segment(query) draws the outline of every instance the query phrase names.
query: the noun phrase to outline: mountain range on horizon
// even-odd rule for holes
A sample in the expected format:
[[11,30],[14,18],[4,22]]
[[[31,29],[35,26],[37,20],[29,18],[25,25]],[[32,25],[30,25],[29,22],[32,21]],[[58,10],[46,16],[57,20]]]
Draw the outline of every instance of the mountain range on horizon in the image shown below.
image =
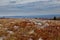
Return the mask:
[[32,15],[30,16],[0,16],[0,18],[49,18],[47,19],[54,18],[55,17],[60,18],[60,15],[33,15],[35,16]]

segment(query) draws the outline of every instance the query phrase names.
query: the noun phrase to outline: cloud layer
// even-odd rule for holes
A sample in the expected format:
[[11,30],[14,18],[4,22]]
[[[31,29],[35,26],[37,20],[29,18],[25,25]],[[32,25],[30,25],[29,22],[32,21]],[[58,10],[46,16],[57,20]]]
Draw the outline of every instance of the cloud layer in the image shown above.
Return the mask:
[[11,1],[16,1],[16,4],[22,4],[31,2],[42,1],[52,1],[50,0],[0,0],[0,6],[9,4]]
[[[27,15],[25,16],[32,15],[43,15],[56,14],[60,14],[60,2],[48,0],[42,0],[44,1],[38,0],[21,0],[15,1],[17,0],[10,0],[12,1],[8,0],[3,1],[5,0],[1,0],[0,3],[0,16],[23,16]],[[16,4],[16,2],[17,2],[17,3]]]

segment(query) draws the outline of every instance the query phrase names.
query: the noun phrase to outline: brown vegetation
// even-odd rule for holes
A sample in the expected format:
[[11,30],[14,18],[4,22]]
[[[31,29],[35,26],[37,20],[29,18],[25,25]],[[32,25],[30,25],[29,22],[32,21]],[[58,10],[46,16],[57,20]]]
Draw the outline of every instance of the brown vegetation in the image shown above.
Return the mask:
[[60,40],[60,21],[52,20],[47,20],[33,19],[0,19],[0,38],[3,40]]

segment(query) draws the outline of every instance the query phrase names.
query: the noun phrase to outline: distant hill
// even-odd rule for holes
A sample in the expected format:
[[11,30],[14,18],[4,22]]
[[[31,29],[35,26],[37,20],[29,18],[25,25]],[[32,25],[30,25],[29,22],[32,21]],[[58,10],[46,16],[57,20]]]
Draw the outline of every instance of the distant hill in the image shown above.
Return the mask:
[[60,13],[59,15],[41,15],[29,16],[3,16],[1,17],[10,18],[46,18],[51,19],[49,18],[53,19],[54,17],[55,16],[56,18],[60,18]]

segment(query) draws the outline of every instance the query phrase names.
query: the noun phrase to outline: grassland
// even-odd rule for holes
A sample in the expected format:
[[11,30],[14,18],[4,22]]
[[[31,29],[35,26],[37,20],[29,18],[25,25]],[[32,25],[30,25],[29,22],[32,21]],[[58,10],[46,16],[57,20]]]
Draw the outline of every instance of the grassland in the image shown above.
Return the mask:
[[21,18],[17,19],[19,18],[3,18],[1,19],[0,20],[0,40],[60,40],[60,20],[48,20],[38,19],[34,19],[24,18],[26,19]]

